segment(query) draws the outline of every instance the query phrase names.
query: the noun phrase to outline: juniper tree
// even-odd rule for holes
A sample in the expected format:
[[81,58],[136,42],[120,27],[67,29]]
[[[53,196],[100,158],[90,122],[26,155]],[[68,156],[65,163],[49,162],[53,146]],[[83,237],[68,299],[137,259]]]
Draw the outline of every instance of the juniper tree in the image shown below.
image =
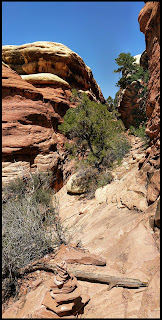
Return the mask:
[[88,98],[86,94],[82,94],[82,99],[80,99],[80,104],[75,108],[69,109],[64,117],[64,122],[59,127],[59,129],[67,138],[75,140],[75,147],[79,150],[84,148],[86,153],[88,150],[88,155],[87,160],[90,164],[94,165],[99,170],[101,166],[105,162],[109,163],[114,161],[118,156],[125,153],[127,149],[127,145],[123,135],[124,126],[121,120],[117,120],[113,113],[108,110],[106,105],[92,101]]

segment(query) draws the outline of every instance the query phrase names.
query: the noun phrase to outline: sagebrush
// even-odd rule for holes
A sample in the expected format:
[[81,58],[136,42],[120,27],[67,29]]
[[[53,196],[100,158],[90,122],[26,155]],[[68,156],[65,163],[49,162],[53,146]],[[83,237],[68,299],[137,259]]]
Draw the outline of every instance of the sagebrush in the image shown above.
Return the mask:
[[19,275],[19,270],[29,264],[34,260],[40,258],[46,254],[54,250],[54,248],[62,243],[66,243],[65,235],[65,231],[60,221],[59,214],[59,205],[53,190],[50,187],[48,181],[48,175],[38,173],[33,175],[29,175],[23,178],[18,178],[3,188],[2,209],[2,269],[3,291],[3,300],[5,300],[8,295],[16,292],[17,286],[17,279]]

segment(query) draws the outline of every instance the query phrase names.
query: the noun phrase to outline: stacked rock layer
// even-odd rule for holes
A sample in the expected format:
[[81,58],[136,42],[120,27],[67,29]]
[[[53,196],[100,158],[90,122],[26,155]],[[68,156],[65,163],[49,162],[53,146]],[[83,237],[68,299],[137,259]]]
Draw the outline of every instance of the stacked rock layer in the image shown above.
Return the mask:
[[[46,77],[51,77],[51,74],[53,74],[60,78],[58,81],[62,81],[61,88],[63,84],[72,88],[81,89],[85,91],[88,90],[94,94],[99,101],[106,102],[103,96],[100,88],[93,76],[91,69],[86,65],[80,56],[61,43],[43,41],[38,42],[30,43],[18,46],[12,45],[2,46],[2,58],[4,62],[8,64],[11,68],[21,75],[31,75],[26,79],[33,82],[37,77],[37,84],[39,83],[39,74],[46,73]],[[42,85],[42,80],[40,82]]]
[[5,183],[18,176],[20,176],[22,171],[39,169],[40,171],[50,169],[58,176],[58,190],[62,185],[62,176],[61,169],[59,168],[63,153],[62,148],[64,141],[64,136],[57,132],[58,123],[62,123],[63,117],[70,105],[69,99],[71,95],[70,90],[57,89],[57,95],[55,91],[55,101],[49,100],[45,101],[43,95],[36,87],[22,79],[14,70],[2,63],[2,182]]
[[87,296],[88,297],[83,297],[81,293],[81,288],[77,281],[77,280],[74,276],[70,276],[67,272],[67,266],[65,262],[64,261],[60,263],[57,263],[57,273],[55,277],[48,282],[49,291],[46,292],[43,300],[42,303],[45,307],[59,316],[65,316],[76,315],[83,309],[84,305],[88,302],[90,298]]
[[63,122],[63,118],[67,110],[71,107],[75,107],[74,103],[70,101],[71,93],[71,89],[75,88],[87,93],[92,100],[104,102],[105,100],[98,85],[93,77],[91,69],[87,67],[81,57],[64,45],[57,43],[43,41],[16,46],[11,45],[2,47],[2,143],[2,182],[6,183],[17,176],[21,176],[26,169],[44,171],[51,170],[55,179],[53,186],[57,192],[63,185],[63,181],[71,171],[66,172],[64,144],[65,140],[64,136],[58,131],[58,125]]

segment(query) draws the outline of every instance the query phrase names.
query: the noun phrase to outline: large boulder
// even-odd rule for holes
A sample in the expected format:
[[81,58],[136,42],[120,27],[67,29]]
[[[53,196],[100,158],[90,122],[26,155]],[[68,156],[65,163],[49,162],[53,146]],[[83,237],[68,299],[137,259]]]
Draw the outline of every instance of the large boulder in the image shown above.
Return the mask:
[[78,172],[79,173],[75,173],[72,175],[71,176],[67,182],[66,189],[67,187],[67,192],[73,194],[81,194],[85,192],[86,192],[87,187],[86,189],[85,178],[85,176],[81,174]]
[[45,41],[30,43],[18,46],[12,45],[7,45],[2,47],[2,60],[10,66],[14,70],[18,73],[22,75],[30,74],[47,73],[51,73],[58,76],[69,83],[70,86],[77,89],[88,90],[92,91],[98,100],[105,103],[105,100],[103,96],[100,88],[93,76],[91,69],[87,66],[79,55],[71,50],[66,46],[60,43],[51,42]]

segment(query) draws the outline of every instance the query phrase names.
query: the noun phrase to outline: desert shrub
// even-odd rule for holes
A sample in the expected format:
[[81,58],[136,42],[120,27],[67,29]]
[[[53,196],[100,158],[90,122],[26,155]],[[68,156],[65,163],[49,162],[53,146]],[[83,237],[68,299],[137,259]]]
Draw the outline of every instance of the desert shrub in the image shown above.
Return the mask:
[[146,128],[146,124],[145,122],[140,125],[139,126],[139,127],[130,126],[129,130],[129,134],[131,134],[138,137],[142,138],[144,142],[149,143],[149,139],[150,140],[148,135],[145,132]]
[[35,174],[23,178],[25,179],[17,179],[7,185],[3,190],[2,219],[2,264],[3,296],[4,301],[8,295],[17,291],[17,279],[19,275],[19,270],[34,261],[51,251],[57,246],[64,242],[66,242],[64,230],[59,218],[59,205],[52,189],[49,188],[48,177],[44,174]]
[[[80,99],[80,104],[74,109],[68,109],[64,117],[64,122],[59,126],[59,130],[69,139],[73,139],[75,148],[74,148],[76,156],[78,155],[82,157],[83,159],[85,155],[89,164],[95,167],[99,170],[103,164],[104,160],[109,158],[112,153],[114,158],[118,157],[118,148],[123,148],[123,156],[128,150],[128,143],[125,138],[123,133],[125,128],[122,121],[117,119],[113,113],[108,111],[107,106],[100,103],[96,103],[92,101],[88,98],[86,94],[82,94],[82,99]],[[125,140],[125,143],[122,142]]]
[[81,187],[85,187],[86,185],[86,191],[84,194],[84,195],[86,198],[90,198],[94,197],[95,192],[97,188],[103,187],[103,186],[108,184],[112,181],[113,177],[110,170],[106,169],[104,168],[106,167],[101,168],[99,172],[94,166],[90,166],[86,161],[87,160],[84,160],[76,164],[77,175],[78,174],[81,178],[80,183]]

